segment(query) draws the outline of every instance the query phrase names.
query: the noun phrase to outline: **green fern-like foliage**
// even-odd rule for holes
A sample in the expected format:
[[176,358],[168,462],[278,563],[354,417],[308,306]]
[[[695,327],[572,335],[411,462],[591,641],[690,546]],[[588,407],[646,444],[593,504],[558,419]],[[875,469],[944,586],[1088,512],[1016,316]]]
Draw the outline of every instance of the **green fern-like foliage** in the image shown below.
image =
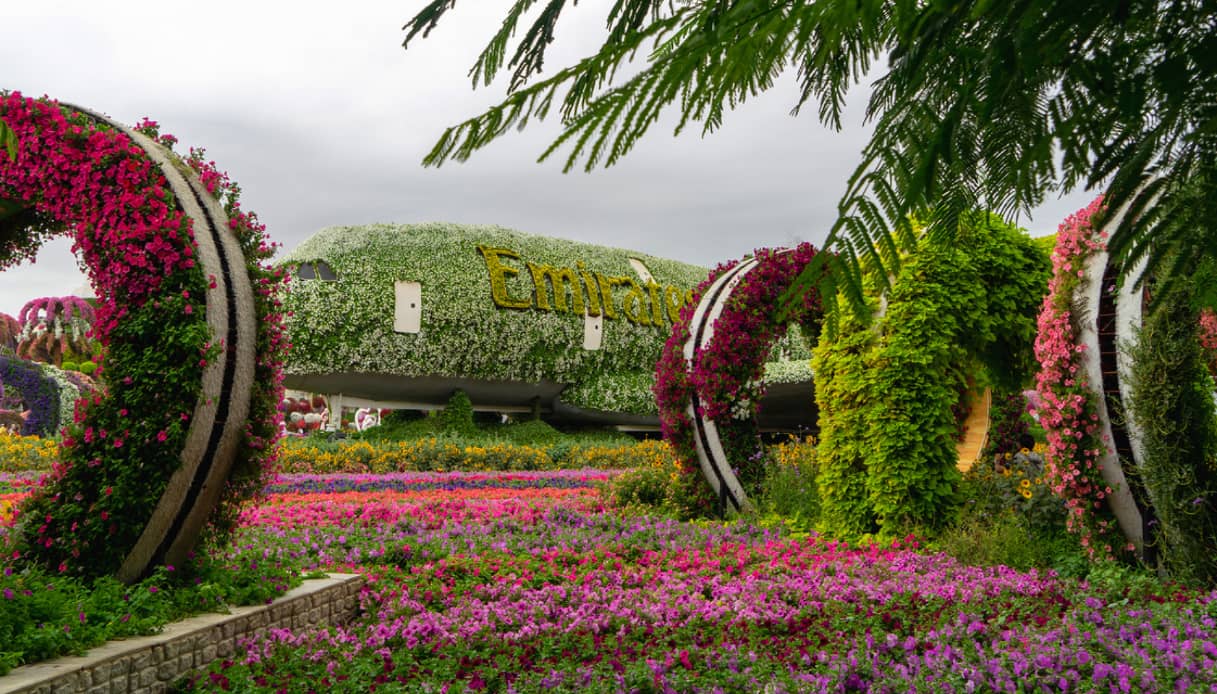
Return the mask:
[[[779,74],[792,69],[799,77],[792,112],[814,102],[822,123],[839,129],[846,91],[864,80],[875,82],[866,113],[875,130],[851,179],[825,248],[789,295],[800,295],[828,263],[832,270],[819,285],[824,296],[840,288],[852,308],[865,309],[862,259],[880,267],[879,280],[897,275],[903,255],[917,246],[909,215],[920,214],[934,243],[957,240],[960,216],[968,209],[992,209],[1005,216],[1037,206],[1047,193],[1102,187],[1106,190],[1107,215],[1121,215],[1109,248],[1130,258],[1147,257],[1161,279],[1176,276],[1150,242],[1165,239],[1185,249],[1183,255],[1214,254],[1217,192],[1217,4],[1195,0],[1101,0],[1086,2],[969,0],[965,2],[730,0],[615,0],[608,11],[605,40],[596,52],[541,79],[540,74],[561,15],[575,0],[517,0],[471,70],[474,85],[487,84],[505,68],[510,74],[505,101],[445,131],[424,162],[433,165],[464,159],[509,130],[557,112],[565,128],[541,159],[566,149],[565,168],[609,166],[631,151],[668,108],[678,111],[677,134],[695,123],[704,134],[720,127],[727,111],[773,86]],[[434,0],[405,25],[405,44],[432,31],[456,0]],[[628,78],[617,77],[635,58]]]

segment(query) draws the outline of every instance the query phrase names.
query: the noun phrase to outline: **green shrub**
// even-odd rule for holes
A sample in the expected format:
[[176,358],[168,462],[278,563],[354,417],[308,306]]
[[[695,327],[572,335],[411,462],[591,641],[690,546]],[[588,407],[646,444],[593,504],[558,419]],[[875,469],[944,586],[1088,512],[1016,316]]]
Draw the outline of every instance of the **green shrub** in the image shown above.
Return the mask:
[[466,393],[458,389],[453,394],[439,416],[440,421],[443,427],[447,432],[459,435],[470,435],[478,430],[474,423],[472,404]]
[[1020,570],[1035,568],[1055,570],[1064,575],[1077,576],[1087,572],[1087,560],[1076,538],[1062,531],[1048,532],[1033,528],[1025,517],[1015,511],[1006,510],[994,515],[974,514],[964,511],[960,520],[955,524],[944,529],[927,543],[927,549],[943,552],[968,565],[985,566],[1003,565]]
[[79,364],[73,361],[63,361],[60,365],[60,369],[64,371],[79,371]]
[[1023,570],[1033,568],[1054,569],[1065,575],[1080,576],[1088,570],[1088,563],[1077,538],[1065,530],[1065,512],[1063,502],[1053,494],[1043,478],[1042,459],[1035,450],[1021,450],[1014,454],[1002,454],[1000,464],[987,460],[980,461],[967,472],[959,490],[961,502],[958,514],[952,523],[930,537],[930,548],[949,554],[965,564],[976,565],[1004,565]]
[[0,677],[16,666],[71,654],[78,655],[109,640],[158,633],[164,625],[201,612],[228,612],[228,606],[262,604],[301,583],[299,566],[282,563],[282,558],[266,561],[260,548],[248,547],[230,552],[222,564],[210,558],[193,567],[159,568],[148,578],[127,586],[108,576],[88,582],[30,565],[14,572],[11,565],[0,562]]
[[1160,552],[1160,564],[1178,581],[1199,586],[1217,584],[1217,419],[1214,412],[1213,384],[1198,336],[1199,316],[1191,304],[1192,287],[1181,281],[1171,293],[1159,298],[1158,306],[1145,321],[1131,352],[1132,360],[1131,397],[1127,404],[1140,430],[1144,458],[1133,468],[1142,482],[1156,521],[1153,536],[1146,539]]
[[960,487],[960,494],[965,504],[961,512],[984,517],[995,517],[1007,512],[1017,513],[1023,517],[1030,528],[1038,532],[1053,533],[1066,530],[1066,510],[1063,500],[1053,493],[1045,474],[1041,446],[1034,450],[1022,449],[1014,453],[1006,452],[992,460],[980,460],[968,470]]
[[[914,527],[940,528],[954,516],[959,478],[956,449],[957,419],[952,409],[968,386],[968,377],[983,369],[980,381],[1012,389],[1024,383],[1034,362],[1031,347],[1049,266],[1047,257],[1020,231],[988,213],[968,213],[961,218],[962,245],[947,247],[924,240],[904,261],[883,297],[887,306],[875,325],[844,315],[836,335],[823,334],[813,358],[821,434],[819,485],[823,510],[821,523],[826,532],[849,541],[874,532],[883,537],[901,537]],[[869,298],[877,308],[879,278],[867,279],[876,287]]]
[[96,363],[92,361],[83,361],[78,366],[78,372],[91,376],[98,368]]
[[657,510],[661,511],[667,507],[669,479],[668,472],[661,468],[647,466],[626,471],[612,480],[608,487],[610,504],[622,508],[630,508],[641,507],[647,510]]

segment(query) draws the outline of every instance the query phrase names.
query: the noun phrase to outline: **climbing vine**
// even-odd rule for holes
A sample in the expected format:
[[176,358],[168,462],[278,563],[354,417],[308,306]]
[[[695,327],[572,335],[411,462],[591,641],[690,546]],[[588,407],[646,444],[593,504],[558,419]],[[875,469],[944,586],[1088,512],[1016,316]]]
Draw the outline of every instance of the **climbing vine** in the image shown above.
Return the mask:
[[813,357],[820,420],[819,477],[824,531],[850,539],[871,534],[894,537],[917,527],[939,527],[953,518],[956,500],[958,415],[952,410],[977,376],[983,385],[1019,382],[1029,377],[1035,317],[1047,278],[1048,262],[1042,251],[1021,231],[990,214],[977,212],[965,216],[959,246],[947,247],[924,240],[906,261],[882,301],[872,288],[870,301],[878,316],[869,324],[843,310],[843,320],[836,338],[822,337]]

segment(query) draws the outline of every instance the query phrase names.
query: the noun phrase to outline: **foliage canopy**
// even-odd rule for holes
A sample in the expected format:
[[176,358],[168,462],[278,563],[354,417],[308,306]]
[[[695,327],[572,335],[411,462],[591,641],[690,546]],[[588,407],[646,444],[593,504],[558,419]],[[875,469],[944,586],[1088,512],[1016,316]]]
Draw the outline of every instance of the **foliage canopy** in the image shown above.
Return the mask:
[[[815,102],[821,122],[839,129],[847,89],[875,75],[867,112],[875,131],[840,203],[839,215],[819,260],[835,267],[822,291],[842,287],[856,309],[863,306],[860,259],[867,257],[896,273],[901,252],[916,246],[909,214],[924,218],[931,239],[944,242],[955,239],[960,215],[969,209],[991,209],[1004,216],[1033,209],[1047,193],[1084,187],[1105,187],[1109,215],[1131,205],[1111,243],[1112,252],[1151,259],[1151,272],[1165,255],[1151,241],[1179,242],[1187,255],[1217,251],[1212,229],[1217,200],[1217,5],[1203,0],[1102,0],[1066,4],[1051,0],[929,0],[613,0],[603,45],[593,54],[542,79],[540,74],[560,16],[575,0],[516,0],[469,73],[475,85],[488,84],[504,69],[511,73],[504,102],[445,131],[424,162],[430,165],[466,158],[507,131],[558,111],[565,130],[540,158],[569,146],[565,168],[609,166],[630,151],[669,105],[679,109],[678,133],[695,122],[707,133],[721,125],[725,111],[774,86],[777,75],[792,68],[799,76],[793,111]],[[433,0],[405,25],[405,45],[434,29],[456,0]],[[628,78],[614,79],[640,53],[645,64]],[[802,289],[818,275],[818,262],[803,275]]]

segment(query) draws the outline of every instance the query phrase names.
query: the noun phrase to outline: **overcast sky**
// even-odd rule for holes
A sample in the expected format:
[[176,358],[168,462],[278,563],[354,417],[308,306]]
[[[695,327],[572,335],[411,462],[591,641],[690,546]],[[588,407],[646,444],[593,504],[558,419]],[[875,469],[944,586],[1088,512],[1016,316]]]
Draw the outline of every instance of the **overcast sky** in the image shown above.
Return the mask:
[[[536,158],[559,130],[547,121],[503,139],[467,161],[428,170],[419,162],[444,129],[502,99],[502,85],[473,90],[466,73],[510,3],[506,0],[463,0],[430,37],[402,50],[402,26],[426,0],[272,3],[213,0],[206,3],[39,2],[0,2],[0,87],[89,107],[130,124],[149,116],[180,139],[179,151],[201,146],[243,189],[243,207],[256,212],[285,253],[323,227],[340,224],[438,222],[497,224],[526,232],[622,247],[709,266],[760,247],[822,241],[869,131],[861,121],[864,92],[851,99],[852,117],[843,133],[822,128],[810,107],[798,118],[788,115],[797,93],[792,79],[727,115],[723,129],[703,139],[695,129],[673,139],[670,127],[655,129],[627,159],[606,171],[561,173],[559,160],[537,165]],[[65,238],[45,245],[36,262],[0,273],[0,311],[15,315],[29,298],[72,293],[84,282]],[[561,24],[549,66],[555,70],[594,50],[610,0],[584,0]],[[1039,236],[1093,197],[1083,193],[1050,202],[1020,223]]]

